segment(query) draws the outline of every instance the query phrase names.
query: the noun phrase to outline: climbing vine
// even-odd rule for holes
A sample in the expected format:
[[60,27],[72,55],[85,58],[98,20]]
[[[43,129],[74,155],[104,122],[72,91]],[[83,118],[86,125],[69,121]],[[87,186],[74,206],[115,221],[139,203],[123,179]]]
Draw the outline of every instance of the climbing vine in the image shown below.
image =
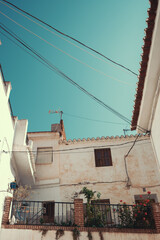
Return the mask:
[[41,240],[43,239],[43,237],[47,234],[48,230],[46,229],[42,229],[40,230],[41,234]]
[[87,236],[89,240],[92,240],[93,239],[92,235],[90,231],[88,231],[88,235]]
[[99,232],[100,240],[104,240],[104,238],[102,232],[101,231]]
[[72,232],[73,240],[79,240],[80,232],[77,228],[74,228]]
[[60,239],[60,236],[61,238],[64,234],[64,230],[62,229],[58,229],[56,232],[56,240]]

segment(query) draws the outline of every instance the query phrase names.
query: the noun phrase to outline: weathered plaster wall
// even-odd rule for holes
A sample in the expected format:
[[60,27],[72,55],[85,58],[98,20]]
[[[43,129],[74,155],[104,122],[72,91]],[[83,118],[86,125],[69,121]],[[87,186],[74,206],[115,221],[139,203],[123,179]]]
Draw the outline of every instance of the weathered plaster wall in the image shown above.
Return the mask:
[[[48,147],[52,147],[54,152],[54,150],[59,150],[59,143],[58,145],[59,139],[59,133],[49,132],[45,133],[41,132],[43,133],[39,133],[29,134],[29,139],[33,141],[33,151],[35,155],[36,171],[36,178],[37,182],[40,181],[49,180],[49,179],[51,180],[59,178],[59,154],[53,154],[53,161],[52,163],[42,164],[37,164],[36,160],[37,156],[37,148]],[[45,158],[45,153],[44,156]],[[46,154],[47,156],[47,153]]]
[[[142,187],[143,189],[145,186],[148,191],[151,187],[153,193],[157,192],[159,200],[160,198],[160,192],[156,185],[160,183],[158,172],[156,167],[156,163],[149,138],[142,137],[138,140],[136,144],[127,158],[127,164],[128,172],[131,182],[131,187],[127,189],[125,182],[127,178],[124,161],[124,157],[132,145],[135,138],[129,139],[130,138],[122,139],[116,139],[100,141],[94,141],[81,143],[73,143],[67,147],[70,148],[77,148],[89,146],[93,146],[93,148],[84,150],[75,150],[76,153],[64,154],[61,155],[61,168],[60,166],[61,185],[64,189],[60,192],[63,200],[68,195],[68,200],[74,191],[81,190],[84,185],[80,184],[76,185],[71,185],[73,184],[82,183],[86,182],[88,187],[93,189],[102,193],[101,198],[109,198],[112,203],[117,203],[121,199],[129,203],[134,203],[134,195],[143,193]],[[111,145],[111,150],[113,166],[105,167],[95,167],[94,148],[99,148],[97,147],[104,146],[109,147]]]
[[160,144],[159,146],[160,140],[160,96],[159,94],[158,98],[155,110],[155,112],[152,124],[151,132],[151,136],[153,147],[157,161],[157,165],[159,169],[160,172]]
[[[151,130],[151,136],[153,148],[157,160],[157,164],[158,170],[160,167],[160,146],[159,148],[160,137],[160,95],[159,97],[160,90],[160,43],[160,1],[158,0],[158,5],[157,9],[154,29],[152,38],[151,42],[151,46],[150,50],[149,57],[146,74],[142,100],[140,108],[140,112],[138,118],[138,126],[140,126],[144,128],[144,129]],[[137,129],[140,133],[140,129],[137,128]]]
[[[42,236],[42,232],[40,231],[35,230],[13,229],[2,229],[0,237],[1,240],[11,240],[9,239],[16,240],[30,240],[28,239],[37,240],[54,240],[56,236],[56,231],[52,230],[53,231],[48,231],[45,236]],[[108,232],[104,232],[103,234],[104,240],[109,240],[107,239],[114,240],[159,240],[160,238],[160,234],[156,234],[132,233],[120,233]],[[71,240],[73,239],[72,234],[73,233],[69,231],[65,231],[64,235],[59,239],[62,240]],[[82,240],[88,240],[88,236],[87,238],[88,233],[86,232],[82,232],[79,234],[81,234],[79,239]],[[95,233],[92,233],[93,240],[100,240],[100,237],[98,232],[93,232]]]
[[6,87],[4,83],[1,72],[0,73],[0,98],[1,96],[0,105],[0,155],[0,228],[1,226],[1,222],[2,218],[3,208],[5,196],[7,196],[11,194],[7,192],[9,183],[14,180],[14,177],[12,171],[13,170],[11,166],[11,156],[12,152],[10,152],[12,149],[13,140],[14,132],[14,123],[10,113],[10,109],[8,101],[9,96],[11,88],[11,84],[9,83],[8,82]]
[[[39,138],[38,140],[34,139],[34,151],[37,147],[44,146],[48,147],[53,145],[53,150],[61,150],[61,153],[59,152],[54,153],[54,159],[52,164],[46,164],[36,165],[36,183],[33,187],[34,192],[31,197],[31,200],[66,201],[73,201],[74,192],[78,192],[85,186],[98,192],[101,192],[101,199],[110,199],[110,203],[118,203],[121,199],[128,203],[132,204],[134,201],[134,195],[143,194],[147,193],[142,191],[145,187],[147,192],[149,189],[153,194],[157,194],[158,200],[160,202],[160,190],[158,186],[160,184],[160,180],[152,147],[149,136],[140,136],[131,152],[127,158],[127,166],[128,172],[131,182],[131,187],[127,189],[126,184],[127,176],[124,161],[124,157],[132,145],[135,139],[135,137],[99,139],[99,140],[91,139],[93,140],[73,141],[61,141],[51,139]],[[94,149],[102,147],[111,148],[113,166],[100,167],[96,167],[95,164]]]

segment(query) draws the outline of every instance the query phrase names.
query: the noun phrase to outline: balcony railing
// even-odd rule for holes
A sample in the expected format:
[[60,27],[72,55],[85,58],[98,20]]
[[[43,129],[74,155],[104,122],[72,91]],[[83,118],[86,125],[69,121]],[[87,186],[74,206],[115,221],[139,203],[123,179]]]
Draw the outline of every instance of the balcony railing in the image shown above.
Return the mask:
[[74,203],[66,202],[55,202],[29,201],[13,201],[11,218],[14,219],[14,224],[36,225],[41,225],[39,224],[48,225],[55,225],[72,226],[74,223]]
[[118,205],[112,204],[92,203],[94,204],[84,204],[84,225],[87,227],[104,227],[125,228],[131,228],[146,229],[144,228],[154,229],[155,227],[153,215],[151,206],[137,205],[130,205],[122,204],[124,205],[116,204]]
[[[155,224],[153,215],[152,206],[144,204],[139,205],[113,204],[98,203],[86,204],[82,204],[82,209],[84,209],[84,226],[87,227],[120,228],[125,228],[148,229],[155,229]],[[20,225],[42,225],[65,226],[74,226],[75,224],[80,225],[77,222],[77,216],[74,220],[75,213],[79,212],[79,204],[78,209],[74,203],[68,202],[28,201],[13,201],[12,206],[12,214],[11,212],[12,223]],[[78,213],[81,219],[81,213]],[[83,217],[82,216],[82,220],[81,225],[83,221]]]

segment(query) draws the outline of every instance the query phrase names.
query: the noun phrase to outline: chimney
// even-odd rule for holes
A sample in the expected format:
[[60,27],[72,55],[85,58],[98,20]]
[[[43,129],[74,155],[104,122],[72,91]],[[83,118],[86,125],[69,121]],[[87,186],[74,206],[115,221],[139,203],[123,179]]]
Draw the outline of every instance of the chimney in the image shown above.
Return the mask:
[[52,124],[51,127],[51,131],[54,132],[59,132],[60,136],[63,136],[63,139],[66,140],[66,136],[64,126],[62,118],[60,121],[60,124]]
[[62,135],[64,140],[66,140],[66,136],[64,126],[63,120],[61,118],[60,122],[61,130],[61,135]]

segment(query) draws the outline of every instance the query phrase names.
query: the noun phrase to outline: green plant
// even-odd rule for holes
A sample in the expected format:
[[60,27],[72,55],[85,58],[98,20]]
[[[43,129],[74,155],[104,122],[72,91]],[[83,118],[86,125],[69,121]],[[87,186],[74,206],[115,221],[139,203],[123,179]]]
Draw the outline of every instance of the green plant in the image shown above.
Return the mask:
[[68,221],[64,222],[62,220],[60,226],[74,226],[74,222],[73,224],[72,221]]
[[[119,227],[123,227],[142,228],[154,228],[154,221],[152,213],[152,205],[151,207],[152,201],[151,203],[150,196],[151,192],[149,190],[147,199],[143,199],[143,197],[144,196],[140,195],[141,200],[136,204],[132,206],[134,207],[128,206],[127,206],[125,202],[121,205],[119,204],[117,209],[119,221],[120,222]],[[122,201],[123,200],[119,201],[122,202]]]
[[88,231],[88,235],[87,236],[89,240],[92,240],[93,239],[92,235],[90,231]]
[[48,230],[46,229],[41,229],[40,232],[42,232],[41,239],[42,240],[45,235],[47,234]]
[[55,221],[54,222],[54,226],[75,226],[76,228],[77,225],[71,221],[65,221],[67,222],[60,221],[62,222],[58,223]]
[[79,240],[80,232],[77,228],[74,228],[72,232],[73,240]]
[[13,194],[13,199],[17,201],[21,201],[25,199],[28,199],[30,194],[31,194],[31,186],[26,185],[24,186],[21,185],[17,188],[16,189]]
[[95,195],[96,191],[91,190],[85,187],[79,192],[83,194],[87,200],[87,202],[85,212],[85,226],[88,227],[104,227],[104,221],[106,217],[100,209],[100,205],[97,205],[93,203],[98,203],[99,200],[101,195],[99,192]]
[[85,216],[86,220],[85,225],[87,227],[104,227],[104,225],[105,217],[103,213],[100,209],[100,206],[99,205],[89,204],[87,202],[86,208],[86,212]]
[[101,231],[99,232],[100,240],[104,240],[104,238],[102,232]]
[[57,240],[64,235],[64,230],[62,229],[58,229],[56,232],[56,240]]
[[39,221],[41,225],[44,223],[44,219],[42,218],[41,217]]
[[46,229],[42,229],[42,236],[45,236],[47,234],[48,230]]
[[128,207],[124,201],[123,205],[119,205],[117,209],[119,221],[120,223],[120,227],[132,227],[133,225],[133,213],[132,209],[129,206]]
[[[80,191],[80,193],[84,194],[85,198],[87,199],[87,203],[90,203],[92,199],[96,198],[95,195],[96,191],[93,191],[85,187]],[[100,199],[101,194],[98,192],[97,195],[97,199]]]
[[154,228],[155,225],[152,212],[152,202],[150,198],[151,191],[148,191],[148,198],[144,200],[142,195],[140,196],[141,200],[138,204],[134,205],[133,209],[134,225],[137,228],[142,228],[140,227],[147,228]]

